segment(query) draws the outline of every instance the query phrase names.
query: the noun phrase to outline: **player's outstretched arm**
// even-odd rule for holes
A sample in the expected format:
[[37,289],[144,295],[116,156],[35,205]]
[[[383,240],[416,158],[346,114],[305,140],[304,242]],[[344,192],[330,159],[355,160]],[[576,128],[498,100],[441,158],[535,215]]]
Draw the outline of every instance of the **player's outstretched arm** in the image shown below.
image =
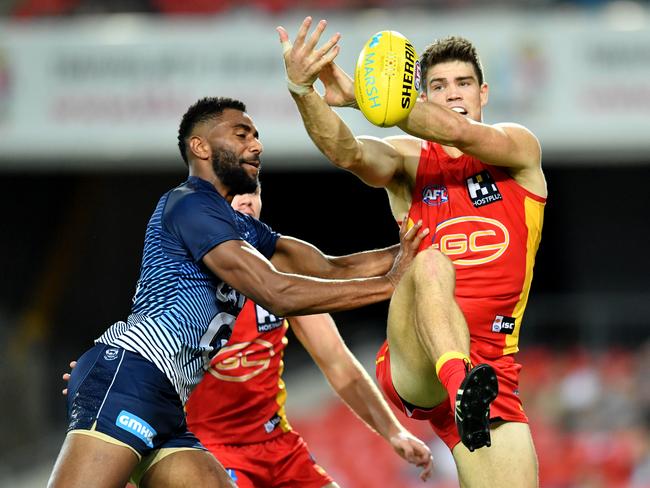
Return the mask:
[[[281,237],[276,244],[276,249],[271,261],[279,271],[288,272],[329,279],[338,279],[361,278],[384,275],[390,271],[399,252],[401,246],[395,245],[387,248],[370,251],[366,251],[338,257],[325,255],[316,247],[304,241],[290,237]],[[428,228],[421,231],[422,223],[420,220],[413,229],[412,235],[415,241],[419,242],[430,233]],[[406,225],[402,225],[400,229],[400,241],[405,240],[407,231]]]
[[[289,88],[301,115],[305,127],[309,135],[319,149],[333,164],[354,173],[370,186],[385,187],[398,175],[404,171],[404,163],[402,155],[389,143],[373,137],[355,137],[349,128],[314,89],[313,84],[323,69],[334,60],[339,50],[338,42],[341,37],[338,33],[331,37],[320,49],[316,47],[327,24],[323,19],[318,23],[311,35],[307,35],[312,23],[311,17],[307,17],[301,25],[292,45],[288,33],[282,26],[277,28],[282,47]],[[325,68],[328,73],[332,68]]]
[[[252,246],[245,241],[235,240],[226,241],[212,248],[202,259],[204,264],[218,277],[277,316],[300,315],[352,309],[388,299],[415,255],[422,239],[427,234],[417,233],[419,227],[414,227],[409,230],[401,233],[400,249],[390,270],[381,276],[339,280],[322,279],[293,273],[281,272],[268,260]],[[291,270],[300,269],[297,261],[303,256],[296,256],[293,265],[291,259],[286,260]]]
[[504,123],[491,125],[473,120],[439,103],[419,99],[408,117],[398,125],[404,131],[416,137],[454,147],[489,164],[514,168],[520,168],[539,165],[541,160],[541,152],[538,140],[531,132],[521,125],[510,123]]
[[433,464],[430,450],[425,444],[414,436],[401,425],[388,406],[375,384],[342,340],[334,322],[328,313],[308,316],[290,317],[289,322],[296,336],[311,355],[336,393],[368,426],[388,441],[396,452],[408,462],[416,465],[422,469],[421,477],[424,481],[431,475]]

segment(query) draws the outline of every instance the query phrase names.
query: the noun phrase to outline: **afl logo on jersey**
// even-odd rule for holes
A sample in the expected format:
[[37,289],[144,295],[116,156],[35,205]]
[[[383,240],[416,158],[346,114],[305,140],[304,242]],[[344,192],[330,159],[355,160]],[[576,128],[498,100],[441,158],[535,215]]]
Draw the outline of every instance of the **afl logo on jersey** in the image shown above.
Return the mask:
[[435,229],[433,247],[449,257],[455,265],[467,266],[484,264],[498,259],[507,249],[509,245],[509,233],[506,227],[498,220],[479,216],[467,216],[447,220],[439,224]]
[[447,188],[443,185],[432,184],[425,187],[422,192],[422,200],[426,205],[431,206],[438,206],[448,201],[448,195]]

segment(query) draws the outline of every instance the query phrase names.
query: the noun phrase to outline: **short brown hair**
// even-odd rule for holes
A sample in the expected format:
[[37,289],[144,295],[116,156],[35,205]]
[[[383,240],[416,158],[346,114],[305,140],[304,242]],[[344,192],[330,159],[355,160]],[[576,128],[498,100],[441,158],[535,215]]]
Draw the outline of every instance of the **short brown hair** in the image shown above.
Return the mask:
[[[475,47],[470,41],[465,38],[456,36],[450,36],[445,38],[436,40],[426,48],[420,58],[420,66],[423,79],[425,78],[428,70],[433,66],[440,63],[455,61],[466,62],[472,64],[476,73],[478,80],[480,86],[484,81],[483,69]],[[427,87],[426,83],[422,83],[426,92]]]

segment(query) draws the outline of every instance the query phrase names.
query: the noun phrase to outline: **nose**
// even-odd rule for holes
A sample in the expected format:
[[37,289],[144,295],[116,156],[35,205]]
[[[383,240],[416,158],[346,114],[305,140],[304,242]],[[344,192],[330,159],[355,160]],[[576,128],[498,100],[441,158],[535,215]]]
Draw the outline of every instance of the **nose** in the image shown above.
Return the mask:
[[254,138],[251,144],[248,149],[249,149],[249,151],[255,154],[261,154],[263,151],[263,146],[259,139],[255,138]]
[[456,86],[454,84],[450,84],[447,89],[447,101],[453,101],[461,99],[462,97]]

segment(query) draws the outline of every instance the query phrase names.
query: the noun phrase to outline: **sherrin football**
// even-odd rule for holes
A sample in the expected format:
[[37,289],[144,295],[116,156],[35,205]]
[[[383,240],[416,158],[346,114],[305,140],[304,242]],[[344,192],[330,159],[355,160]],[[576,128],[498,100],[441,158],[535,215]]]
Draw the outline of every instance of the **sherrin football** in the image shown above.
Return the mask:
[[361,111],[368,120],[377,126],[386,127],[394,126],[407,117],[415,104],[421,80],[419,61],[415,49],[406,37],[395,31],[384,30],[377,33],[368,40],[361,51],[356,65],[354,81],[356,101]]

